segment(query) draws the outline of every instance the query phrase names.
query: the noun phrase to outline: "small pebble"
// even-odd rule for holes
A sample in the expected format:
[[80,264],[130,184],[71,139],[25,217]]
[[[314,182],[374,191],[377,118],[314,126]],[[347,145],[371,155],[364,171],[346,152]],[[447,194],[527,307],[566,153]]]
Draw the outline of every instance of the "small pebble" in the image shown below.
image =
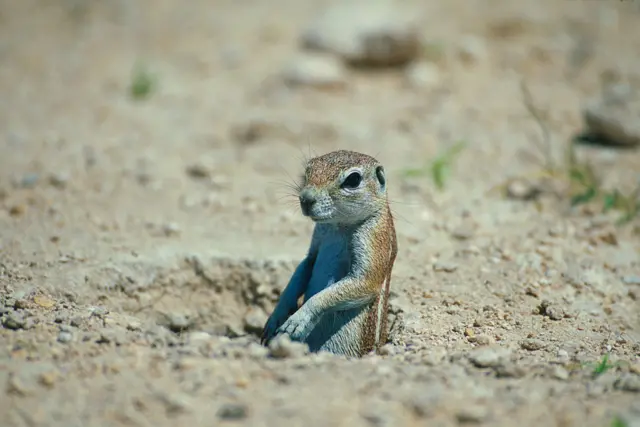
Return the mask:
[[167,237],[172,236],[178,235],[180,232],[180,226],[175,223],[171,222],[163,225],[163,232]]
[[527,181],[517,179],[510,182],[507,186],[506,191],[507,197],[517,200],[531,200],[540,194],[540,189],[535,185]]
[[192,406],[188,396],[183,394],[177,393],[172,393],[160,392],[157,397],[165,406],[167,412],[172,413],[182,413],[189,412],[192,408]]
[[52,173],[49,177],[49,183],[53,186],[57,188],[62,189],[66,187],[70,178],[69,174],[64,172],[54,172],[56,173]]
[[422,89],[434,87],[438,85],[441,79],[440,73],[436,65],[428,62],[415,62],[408,66],[405,71],[405,77],[409,86],[413,88]]
[[523,340],[520,344],[521,348],[522,348],[529,351],[535,351],[540,350],[546,347],[546,344],[542,341],[538,339],[535,339],[531,338],[529,339]]
[[249,311],[244,317],[243,321],[245,331],[252,334],[260,334],[268,318],[265,312],[261,308],[257,307],[252,307]]
[[510,356],[510,352],[506,349],[497,347],[479,347],[471,352],[469,355],[469,359],[476,367],[483,368],[489,367],[494,368],[504,364],[507,362]]
[[247,349],[248,356],[253,359],[262,359],[268,356],[269,352],[269,350],[265,347],[264,346],[257,343],[250,343],[250,344]]
[[197,179],[201,179],[206,178],[210,176],[212,172],[210,168],[203,164],[199,163],[194,163],[196,164],[189,165],[186,169],[187,174],[191,177]]
[[561,366],[555,366],[551,367],[550,375],[551,377],[562,381],[566,381],[569,377],[569,373],[566,369]]
[[289,358],[295,358],[300,357],[309,353],[308,345],[303,343],[291,341],[288,335],[283,334],[276,337],[269,343],[269,355],[274,358],[282,359]]
[[570,357],[567,351],[563,349],[559,349],[556,355],[558,363],[562,363],[564,364],[569,362],[570,361]]
[[433,264],[433,270],[437,272],[445,272],[449,273],[454,272],[456,271],[458,267],[457,265],[452,263],[437,262]]
[[482,60],[487,54],[487,50],[486,45],[483,40],[475,36],[467,35],[469,36],[464,36],[459,39],[458,53],[462,61],[470,64]]
[[24,188],[31,188],[35,187],[38,183],[40,179],[40,175],[36,173],[27,173],[15,182],[16,186]]
[[456,417],[459,423],[481,423],[486,420],[489,414],[488,410],[485,406],[475,405],[469,405],[457,411]]
[[625,374],[617,379],[614,384],[614,387],[619,390],[631,392],[640,393],[640,376],[632,374]]
[[218,410],[217,415],[220,419],[229,420],[240,420],[246,418],[248,414],[248,409],[246,405],[239,403],[231,403],[227,404],[223,404]]
[[473,237],[474,235],[474,231],[472,227],[463,225],[458,227],[451,231],[451,237],[458,240],[467,240]]
[[631,275],[633,276],[627,276],[623,277],[623,282],[627,285],[640,285],[640,276],[635,276]]
[[182,314],[176,313],[170,313],[165,315],[163,323],[163,325],[173,332],[177,333],[182,332],[188,329],[192,326],[190,319],[186,316]]
[[83,318],[79,316],[76,316],[70,320],[70,325],[74,327],[79,327],[81,326],[83,322]]
[[392,356],[396,354],[397,350],[396,346],[391,343],[387,343],[380,348],[379,353],[380,355],[387,356]]
[[42,372],[39,377],[39,382],[43,385],[48,388],[53,388],[60,375],[57,371],[49,371],[47,372]]
[[26,206],[22,204],[16,204],[18,205],[14,205],[9,208],[9,214],[14,217],[23,215],[26,211]]
[[67,331],[63,331],[59,332],[57,339],[58,342],[63,343],[68,343],[72,341],[73,337],[72,333]]
[[26,323],[23,317],[16,313],[11,313],[4,318],[3,322],[3,326],[8,329],[14,330],[18,330],[24,328]]
[[521,378],[525,376],[527,372],[525,368],[521,366],[514,363],[508,363],[503,365],[499,366],[495,369],[496,375],[501,378]]
[[478,344],[476,345],[484,346],[489,345],[494,343],[494,339],[489,336],[485,334],[480,334],[475,336],[469,337],[469,341]]

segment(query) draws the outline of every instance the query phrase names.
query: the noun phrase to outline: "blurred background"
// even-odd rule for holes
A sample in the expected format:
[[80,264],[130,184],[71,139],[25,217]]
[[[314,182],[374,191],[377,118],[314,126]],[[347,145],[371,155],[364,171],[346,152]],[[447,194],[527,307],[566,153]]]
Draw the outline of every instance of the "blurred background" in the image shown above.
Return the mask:
[[[380,157],[397,176],[392,183],[420,174],[420,169],[458,143],[465,144],[448,194],[456,200],[474,198],[520,172],[535,172],[553,156],[561,163],[566,141],[585,129],[585,116],[592,112],[592,125],[613,135],[614,143],[637,145],[637,128],[627,100],[622,113],[605,110],[602,92],[613,83],[621,83],[625,97],[638,89],[640,43],[638,2],[626,1],[513,2],[497,0],[436,2],[220,1],[177,1],[3,0],[0,7],[0,71],[3,181],[47,179],[75,188],[59,197],[129,213],[161,210],[164,216],[181,216],[181,207],[167,200],[187,199],[187,205],[217,204],[282,211],[276,200],[282,189],[272,181],[291,181],[299,172],[301,159],[337,148],[361,150]],[[596,155],[623,164],[638,155],[599,150]],[[543,130],[525,103],[524,81],[530,104],[544,116]],[[607,170],[604,180],[613,180],[626,169]],[[210,208],[197,221],[217,221]],[[611,113],[626,123],[610,125]],[[635,179],[626,174],[621,180],[630,183]],[[199,178],[206,186],[194,187]]]
[[[210,337],[258,334],[291,270],[306,249],[313,224],[301,215],[292,188],[307,158],[341,148],[372,154],[386,166],[400,249],[394,275],[398,312],[413,313],[406,337],[412,342],[397,358],[428,358],[427,349],[456,352],[482,342],[514,343],[523,359],[540,363],[574,353],[591,363],[607,351],[638,364],[638,218],[640,211],[640,2],[629,0],[451,0],[447,1],[207,0],[0,0],[0,281],[2,334],[14,373],[33,365],[22,360],[65,360],[70,377],[85,378],[85,362],[100,355],[106,367],[133,348],[144,363],[120,368],[124,375],[92,376],[91,389],[69,380],[52,394],[36,384],[34,399],[0,399],[24,425],[50,425],[84,409],[78,425],[99,425],[110,416],[126,425],[171,424],[162,410],[139,415],[131,392],[152,408],[157,404],[204,424],[230,395],[247,397],[249,407],[219,409],[230,418],[248,417],[249,409],[277,420],[288,415],[271,411],[273,395],[288,399],[285,385],[245,381],[229,394],[225,378],[209,371],[197,374],[222,388],[205,396],[195,411],[180,403],[196,397],[154,400],[147,395],[148,365],[165,373],[159,382],[167,391],[187,387],[172,365],[148,360],[172,360],[187,329],[211,345],[207,354],[236,354]],[[468,398],[495,390],[495,407],[521,396],[512,406],[533,425],[584,425],[609,417],[601,404],[594,419],[579,400],[599,386],[581,387],[580,376],[559,399],[554,377],[538,389],[523,380],[516,393],[497,382],[463,393],[468,383],[452,356],[439,383],[466,407]],[[353,364],[333,376],[309,370],[333,406],[336,421],[370,373],[366,365]],[[548,313],[530,314],[540,297],[558,304],[550,327]],[[638,394],[593,394],[623,407]],[[260,366],[236,365],[238,375],[251,368],[268,378]],[[518,405],[531,399],[541,403],[530,412]],[[552,420],[572,412],[575,423]],[[547,353],[534,339],[554,344]],[[289,265],[271,264],[271,257],[282,257]],[[397,408],[398,424],[408,412]]]

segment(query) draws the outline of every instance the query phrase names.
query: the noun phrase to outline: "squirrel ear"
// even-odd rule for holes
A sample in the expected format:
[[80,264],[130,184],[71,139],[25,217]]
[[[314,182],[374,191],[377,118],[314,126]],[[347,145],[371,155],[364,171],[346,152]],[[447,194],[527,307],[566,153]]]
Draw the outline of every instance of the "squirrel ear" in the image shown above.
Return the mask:
[[386,179],[384,170],[383,166],[378,166],[375,171],[376,175],[377,178],[381,186],[384,187],[386,183]]

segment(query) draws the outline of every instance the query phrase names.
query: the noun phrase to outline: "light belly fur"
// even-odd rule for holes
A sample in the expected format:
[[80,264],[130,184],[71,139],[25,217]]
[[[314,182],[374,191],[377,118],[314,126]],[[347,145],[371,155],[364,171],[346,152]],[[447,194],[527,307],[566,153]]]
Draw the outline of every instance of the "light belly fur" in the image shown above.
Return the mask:
[[[333,353],[357,356],[359,351],[361,333],[368,313],[367,306],[324,315],[309,336],[306,341],[311,351],[329,351]],[[346,276],[349,272],[351,265],[351,261],[347,243],[344,238],[336,236],[326,236],[327,238],[320,249],[317,257],[307,291],[305,295],[305,302],[315,294],[331,286]]]

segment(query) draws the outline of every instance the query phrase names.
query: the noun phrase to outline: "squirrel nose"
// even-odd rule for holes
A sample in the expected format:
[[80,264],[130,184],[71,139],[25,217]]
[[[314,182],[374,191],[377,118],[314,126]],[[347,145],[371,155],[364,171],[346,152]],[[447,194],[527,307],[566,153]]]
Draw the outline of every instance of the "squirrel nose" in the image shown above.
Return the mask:
[[303,191],[300,195],[299,197],[301,209],[303,213],[303,214],[308,215],[311,209],[316,201],[315,197],[308,191]]

